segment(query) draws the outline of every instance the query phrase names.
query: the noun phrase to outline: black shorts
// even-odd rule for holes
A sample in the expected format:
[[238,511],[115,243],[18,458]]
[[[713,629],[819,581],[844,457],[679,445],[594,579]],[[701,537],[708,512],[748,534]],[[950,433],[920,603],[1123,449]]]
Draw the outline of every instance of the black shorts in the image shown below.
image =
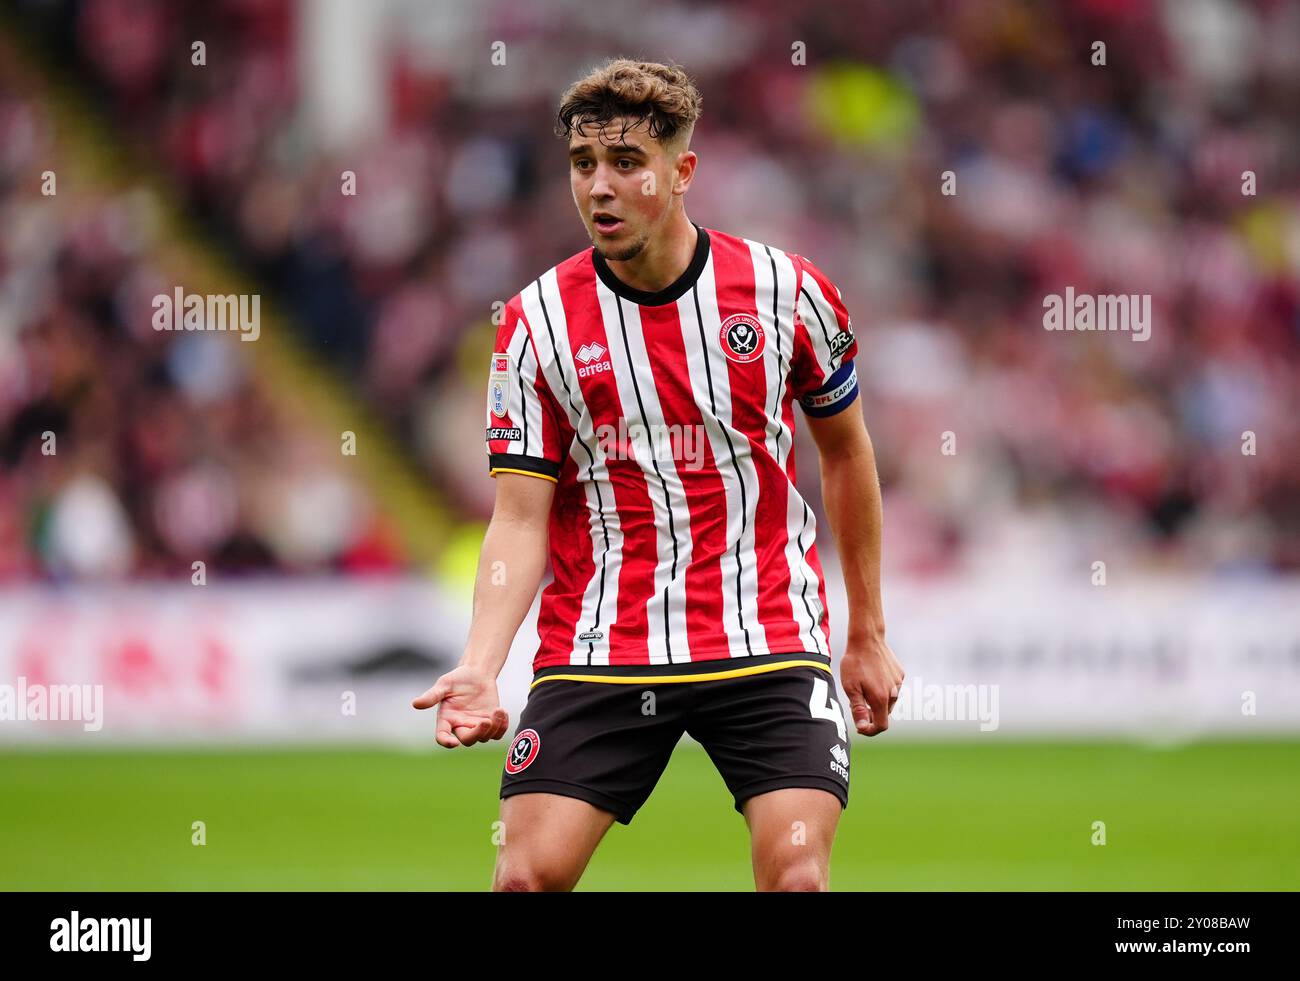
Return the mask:
[[780,788],[819,788],[834,794],[847,808],[850,734],[829,670],[804,665],[726,679],[663,683],[541,680],[532,687],[515,736],[507,750],[500,797],[535,791],[579,798],[614,813],[619,822],[627,825],[651,793],[684,731],[703,745],[723,778],[739,812],[749,797]]

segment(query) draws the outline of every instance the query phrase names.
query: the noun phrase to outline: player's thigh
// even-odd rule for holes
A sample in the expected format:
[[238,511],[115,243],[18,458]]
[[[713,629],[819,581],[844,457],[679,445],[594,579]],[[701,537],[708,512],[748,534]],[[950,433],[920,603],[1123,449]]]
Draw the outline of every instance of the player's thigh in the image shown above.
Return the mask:
[[497,891],[544,891],[571,890],[577,883],[599,843],[615,819],[614,813],[582,800],[555,794],[538,792],[518,794],[501,799],[500,843],[493,879],[493,889]]
[[821,668],[800,666],[717,681],[699,682],[687,729],[704,747],[732,793],[736,810],[743,815],[749,799],[781,789],[824,790],[846,808],[848,801],[850,755],[849,730],[834,694],[833,676]]
[[791,787],[754,795],[743,803],[743,813],[751,833],[751,850],[756,886],[759,890],[812,891],[829,889],[829,868],[831,851],[842,808],[840,799],[825,789]]
[[[520,719],[520,727],[507,752],[502,775],[500,797],[538,793],[574,798],[613,814],[617,821],[628,825],[654,788],[683,732],[683,715],[688,699],[672,685],[644,688],[640,685],[553,679],[534,684]],[[645,693],[655,692],[654,711],[646,711]]]

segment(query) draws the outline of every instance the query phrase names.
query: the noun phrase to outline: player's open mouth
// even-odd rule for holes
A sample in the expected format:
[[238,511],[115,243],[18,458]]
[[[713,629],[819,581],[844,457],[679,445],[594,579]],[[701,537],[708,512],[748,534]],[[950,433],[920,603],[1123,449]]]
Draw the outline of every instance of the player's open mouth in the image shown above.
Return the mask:
[[593,222],[600,231],[606,234],[610,234],[621,228],[623,223],[622,219],[603,213],[596,213],[593,217]]

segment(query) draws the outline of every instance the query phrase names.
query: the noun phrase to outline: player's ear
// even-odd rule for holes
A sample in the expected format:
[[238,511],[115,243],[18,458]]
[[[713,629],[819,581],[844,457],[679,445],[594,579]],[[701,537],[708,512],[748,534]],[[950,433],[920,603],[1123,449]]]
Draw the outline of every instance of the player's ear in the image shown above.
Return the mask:
[[692,181],[698,159],[697,155],[692,151],[688,149],[677,154],[676,159],[674,193],[684,193],[689,187]]

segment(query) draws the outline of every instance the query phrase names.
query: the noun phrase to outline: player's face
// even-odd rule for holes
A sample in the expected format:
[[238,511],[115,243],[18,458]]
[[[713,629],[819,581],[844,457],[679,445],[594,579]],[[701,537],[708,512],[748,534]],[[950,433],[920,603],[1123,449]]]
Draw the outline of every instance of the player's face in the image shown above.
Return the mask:
[[667,152],[661,143],[649,136],[647,119],[623,132],[621,119],[614,119],[601,130],[592,124],[576,127],[570,138],[570,178],[575,203],[595,248],[608,260],[626,261],[639,254],[668,217],[678,155]]

